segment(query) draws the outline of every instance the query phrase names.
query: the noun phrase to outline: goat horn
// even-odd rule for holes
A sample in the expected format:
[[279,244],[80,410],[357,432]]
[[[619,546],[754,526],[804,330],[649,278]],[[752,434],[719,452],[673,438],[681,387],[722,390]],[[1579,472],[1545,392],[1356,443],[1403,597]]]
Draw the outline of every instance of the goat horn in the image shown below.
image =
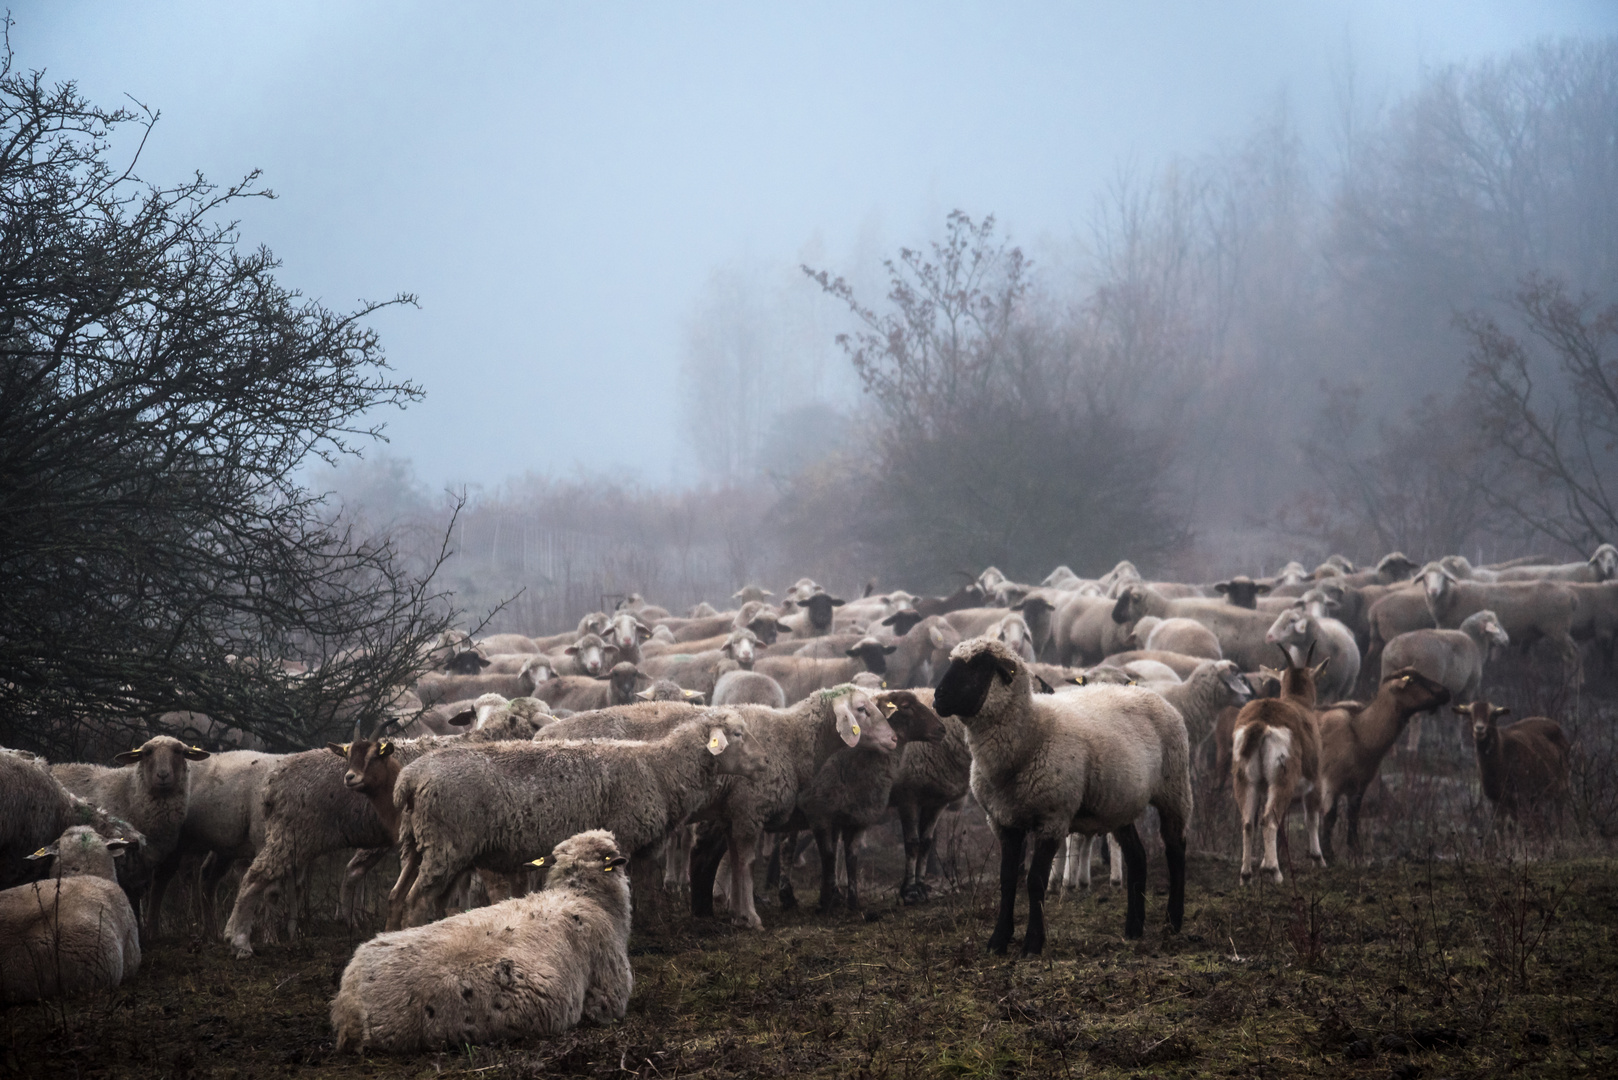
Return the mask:
[[1311,640],[1310,646],[1307,655],[1306,654],[1305,666],[1309,666],[1311,664],[1313,655],[1315,651],[1317,643],[1315,640]]
[[357,742],[363,739],[362,733],[361,720],[357,718],[355,723],[351,742]]
[[1282,652],[1287,667],[1292,666],[1292,659],[1291,654],[1287,652],[1286,648],[1277,641],[1275,644],[1278,650]]

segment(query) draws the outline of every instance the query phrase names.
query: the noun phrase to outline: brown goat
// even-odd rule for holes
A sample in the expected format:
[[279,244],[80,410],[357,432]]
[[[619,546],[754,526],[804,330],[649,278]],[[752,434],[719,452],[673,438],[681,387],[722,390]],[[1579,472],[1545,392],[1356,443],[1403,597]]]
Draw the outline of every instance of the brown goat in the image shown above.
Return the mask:
[[1288,655],[1286,668],[1280,672],[1281,697],[1256,700],[1244,705],[1234,725],[1231,775],[1233,795],[1242,819],[1243,854],[1240,873],[1243,883],[1250,881],[1253,873],[1253,849],[1262,830],[1264,851],[1260,869],[1270,873],[1277,884],[1283,880],[1277,849],[1279,832],[1294,798],[1302,796],[1311,857],[1318,865],[1325,865],[1318,832],[1321,815],[1320,738],[1313,712],[1316,679],[1326,662],[1315,668],[1294,664]]
[[1339,798],[1347,802],[1347,841],[1351,850],[1358,849],[1358,821],[1364,793],[1377,774],[1380,764],[1412,716],[1448,704],[1451,695],[1447,688],[1412,668],[1402,668],[1383,679],[1376,696],[1367,706],[1352,702],[1339,703],[1317,714],[1321,746],[1321,803],[1325,811],[1322,840],[1323,853],[1328,862],[1333,860],[1332,838]]
[[1553,816],[1559,812],[1568,792],[1571,746],[1559,724],[1545,717],[1529,717],[1502,728],[1496,725],[1498,718],[1509,713],[1509,708],[1493,706],[1482,698],[1466,706],[1456,706],[1456,713],[1471,720],[1483,792],[1503,817],[1520,821],[1530,808],[1545,807]]

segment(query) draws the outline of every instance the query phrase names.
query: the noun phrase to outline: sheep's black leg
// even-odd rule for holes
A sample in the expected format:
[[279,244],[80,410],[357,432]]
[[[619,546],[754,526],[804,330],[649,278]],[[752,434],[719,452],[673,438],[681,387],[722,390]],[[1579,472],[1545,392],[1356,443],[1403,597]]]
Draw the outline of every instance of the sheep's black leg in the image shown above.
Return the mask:
[[1052,838],[1040,837],[1035,843],[1027,880],[1027,888],[1029,900],[1029,917],[1022,954],[1028,956],[1042,953],[1046,937],[1043,910],[1043,902],[1054,857],[1065,837]]
[[937,878],[942,873],[937,861],[935,844],[938,821],[943,809],[939,804],[921,808],[918,824],[920,845],[917,867],[917,886],[924,900],[927,894],[926,877]]
[[1115,830],[1113,834],[1118,841],[1124,858],[1127,907],[1125,930],[1125,938],[1140,938],[1144,936],[1146,865],[1145,850],[1134,824],[1130,823]]
[[[1183,920],[1186,877],[1186,841],[1183,829],[1175,835],[1170,835],[1171,830],[1164,830],[1165,853],[1169,876],[1168,919],[1171,929],[1176,932],[1181,931]],[[1142,890],[1142,902],[1144,905],[1144,880]]]
[[835,880],[836,852],[836,833],[827,828],[818,827],[813,830],[813,836],[819,854],[821,883],[818,909],[820,914],[828,914],[833,910],[836,895]]
[[785,837],[790,836],[793,842],[792,846],[795,850],[797,833],[793,832],[788,834],[774,833],[771,854],[767,867],[764,885],[766,889],[779,887],[783,874],[783,845]]
[[719,864],[723,858],[728,841],[726,830],[721,827],[706,823],[698,828],[689,863],[692,911],[694,917],[714,917],[713,899],[714,887]]
[[999,955],[1005,955],[1014,931],[1014,908],[1024,855],[1026,830],[1007,827],[996,827],[1001,847],[1001,869],[1000,873],[1001,901],[996,927],[988,943],[989,952]]
[[913,882],[919,880],[921,870],[919,859],[921,847],[916,810],[914,804],[904,804],[897,807],[903,836],[905,861],[900,890],[900,896],[903,903],[912,903],[918,898]]

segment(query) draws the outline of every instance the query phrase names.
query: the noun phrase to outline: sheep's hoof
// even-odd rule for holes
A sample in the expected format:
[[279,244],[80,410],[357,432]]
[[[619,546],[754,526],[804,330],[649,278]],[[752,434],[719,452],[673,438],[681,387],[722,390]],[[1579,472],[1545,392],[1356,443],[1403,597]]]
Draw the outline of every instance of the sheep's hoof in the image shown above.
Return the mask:
[[991,954],[1003,956],[1006,955],[1010,939],[1009,935],[1002,937],[998,932],[991,937],[987,945],[987,949]]
[[1327,860],[1323,854],[1312,854],[1310,857],[1315,866],[1324,869],[1327,865]]
[[1253,878],[1253,874],[1251,870],[1245,868],[1240,871],[1240,877],[1242,884],[1246,885],[1251,883]]
[[1273,882],[1278,885],[1282,883],[1284,879],[1283,873],[1278,867],[1271,871]]
[[764,929],[762,921],[757,915],[748,916],[746,915],[736,915],[731,917],[731,924],[743,929],[759,930],[760,931]]
[[249,942],[239,940],[232,943],[232,954],[235,959],[240,960],[250,959],[254,954],[253,950]]

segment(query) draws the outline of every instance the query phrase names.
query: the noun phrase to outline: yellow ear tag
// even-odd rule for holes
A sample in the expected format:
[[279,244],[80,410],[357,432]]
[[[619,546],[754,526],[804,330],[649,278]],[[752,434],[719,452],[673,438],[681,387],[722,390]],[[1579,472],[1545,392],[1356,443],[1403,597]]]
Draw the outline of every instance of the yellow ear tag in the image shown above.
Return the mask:
[[46,849],[42,847],[42,848],[35,852],[32,857],[37,858],[45,857],[49,854]]
[[194,751],[200,751],[201,749],[199,746],[193,745],[189,748]]
[[720,745],[720,741],[717,735],[710,739],[708,746],[709,750],[716,753],[719,752]]
[[530,861],[527,865],[536,866],[536,867],[545,865],[546,861],[546,858],[542,856]]
[[856,721],[851,724],[851,733],[857,737],[861,734],[861,730],[860,726]]

